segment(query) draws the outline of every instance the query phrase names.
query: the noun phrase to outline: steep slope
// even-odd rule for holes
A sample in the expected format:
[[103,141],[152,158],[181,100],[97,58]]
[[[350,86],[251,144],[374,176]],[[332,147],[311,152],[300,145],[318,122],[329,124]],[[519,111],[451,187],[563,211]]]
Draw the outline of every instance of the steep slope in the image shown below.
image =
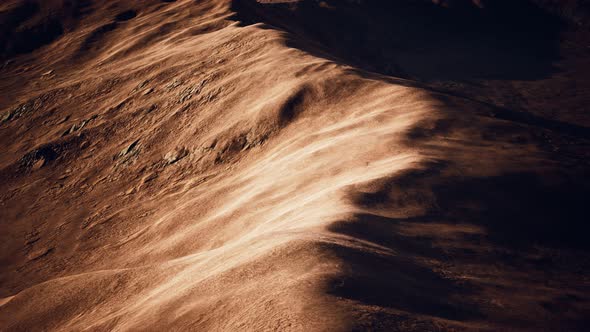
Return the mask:
[[[488,55],[476,50],[458,77],[439,67],[457,60],[462,40],[473,41],[464,52],[478,48],[477,38],[455,35],[462,30],[430,32],[417,21],[393,47],[377,37],[366,44],[385,53],[377,58],[364,51],[347,51],[359,44],[358,24],[381,7],[408,23],[425,10],[442,24],[472,22],[473,7],[453,9],[422,2],[398,2],[398,8],[382,7],[384,2],[310,1],[282,4],[260,4],[246,0],[158,1],[56,1],[10,1],[0,6],[5,60],[1,72],[0,183],[0,329],[5,330],[395,330],[584,330],[589,312],[587,219],[589,119],[584,106],[588,99],[585,36],[565,29],[557,21],[530,43],[543,54],[527,68],[516,68],[532,54],[511,54],[513,44],[503,45],[503,68],[487,67]],[[483,13],[477,30],[491,37],[504,10]],[[435,66],[431,56],[416,57],[445,47],[452,45]],[[449,43],[431,44],[425,53],[418,41],[449,37]],[[401,52],[422,62],[395,61]],[[330,26],[332,22],[349,22],[349,29]],[[547,20],[541,11],[531,22]],[[522,26],[511,12],[513,26]]]

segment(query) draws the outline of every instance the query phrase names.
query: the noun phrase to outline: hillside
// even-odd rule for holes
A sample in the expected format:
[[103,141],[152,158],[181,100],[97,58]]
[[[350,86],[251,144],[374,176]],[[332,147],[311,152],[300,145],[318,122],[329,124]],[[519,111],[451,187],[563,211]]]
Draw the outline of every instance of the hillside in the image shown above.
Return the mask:
[[377,330],[397,331],[584,331],[590,323],[588,212],[590,182],[590,41],[584,1],[512,1],[328,0],[272,1],[236,0],[6,0],[0,8],[0,331],[150,330],[243,331]]

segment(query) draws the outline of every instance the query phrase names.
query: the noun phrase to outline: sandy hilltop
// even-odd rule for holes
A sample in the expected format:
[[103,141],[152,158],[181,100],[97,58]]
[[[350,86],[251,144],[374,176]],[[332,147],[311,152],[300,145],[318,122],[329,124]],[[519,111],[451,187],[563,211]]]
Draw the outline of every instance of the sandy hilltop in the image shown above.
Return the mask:
[[0,12],[0,331],[365,331],[587,331],[590,321],[590,33],[588,1],[526,1],[328,0],[272,1],[236,0],[2,0]]

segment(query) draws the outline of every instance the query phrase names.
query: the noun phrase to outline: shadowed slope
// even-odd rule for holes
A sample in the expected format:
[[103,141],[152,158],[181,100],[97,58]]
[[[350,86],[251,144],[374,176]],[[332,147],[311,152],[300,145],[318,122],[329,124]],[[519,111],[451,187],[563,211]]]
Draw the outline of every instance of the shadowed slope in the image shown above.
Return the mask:
[[464,6],[444,8],[427,1],[406,0],[398,1],[374,0],[352,1],[320,1],[310,0],[300,1],[260,3],[254,0],[234,0],[233,7],[238,13],[237,19],[245,23],[264,22],[291,32],[292,45],[321,56],[324,52],[348,64],[392,76],[429,80],[470,79],[515,79],[528,80],[546,77],[554,70],[552,64],[559,56],[559,36],[560,22],[526,1],[493,1],[484,9],[473,6]]

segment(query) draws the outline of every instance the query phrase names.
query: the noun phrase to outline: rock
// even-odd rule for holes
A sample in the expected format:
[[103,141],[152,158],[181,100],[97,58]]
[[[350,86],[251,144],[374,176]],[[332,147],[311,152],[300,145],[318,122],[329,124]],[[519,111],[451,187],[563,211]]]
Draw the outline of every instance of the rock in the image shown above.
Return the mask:
[[62,134],[62,137],[70,134],[76,131],[77,129],[77,124],[74,124]]
[[159,176],[155,173],[152,173],[147,176],[146,176],[142,179],[142,183],[146,183],[151,181],[157,178]]
[[173,89],[174,89],[182,84],[182,82],[178,79],[173,79],[175,80],[166,85],[166,89],[169,91]]
[[72,127],[71,127],[62,134],[62,136],[66,136],[67,135],[81,130],[89,123],[98,117],[98,115],[94,115],[88,119],[83,120],[80,124],[73,124]]
[[155,104],[153,104],[144,111],[149,114],[150,113],[157,109],[157,105]]
[[134,89],[136,90],[140,90],[144,88],[149,82],[149,80],[146,80],[142,82]]
[[27,256],[28,259],[31,260],[36,260],[44,257],[50,254],[53,250],[53,248],[39,248],[41,249],[34,250],[30,252]]
[[192,87],[188,87],[181,92],[179,96],[180,96],[179,101],[180,103],[184,103],[186,101],[190,100],[194,95],[198,95],[206,85],[208,80],[204,79],[196,85]]
[[62,124],[66,122],[70,119],[70,115],[68,115],[66,116],[56,124],[58,125]]
[[32,245],[40,240],[41,237],[40,236],[38,231],[34,231],[26,235],[25,240],[25,245],[28,246]]
[[134,159],[139,153],[139,139],[133,142],[122,150],[113,158],[114,160],[118,159],[122,159],[118,162],[121,164],[131,163]]
[[186,157],[189,153],[189,152],[185,147],[178,149],[177,150],[168,152],[165,156],[164,159],[168,165],[173,164]]
[[43,158],[41,158],[34,163],[32,167],[33,170],[37,170],[41,168],[45,165],[45,159]]
[[122,150],[121,151],[118,155],[120,157],[124,156],[131,153],[135,149],[139,142],[139,139],[133,142],[128,146]]
[[28,153],[19,160],[19,164],[21,168],[31,168],[36,167],[37,169],[43,166],[48,162],[52,161],[58,158],[59,154],[55,147],[51,145],[47,145],[33,150]]
[[0,124],[2,124],[10,120],[16,119],[37,110],[42,106],[43,100],[42,98],[37,98],[28,101],[20,105],[11,111],[6,112],[2,117]]
[[12,112],[8,111],[7,113],[6,111],[0,120],[0,124],[2,124],[8,121],[12,118]]
[[79,130],[83,129],[85,125],[90,121],[88,120],[83,120],[79,126],[78,129]]

